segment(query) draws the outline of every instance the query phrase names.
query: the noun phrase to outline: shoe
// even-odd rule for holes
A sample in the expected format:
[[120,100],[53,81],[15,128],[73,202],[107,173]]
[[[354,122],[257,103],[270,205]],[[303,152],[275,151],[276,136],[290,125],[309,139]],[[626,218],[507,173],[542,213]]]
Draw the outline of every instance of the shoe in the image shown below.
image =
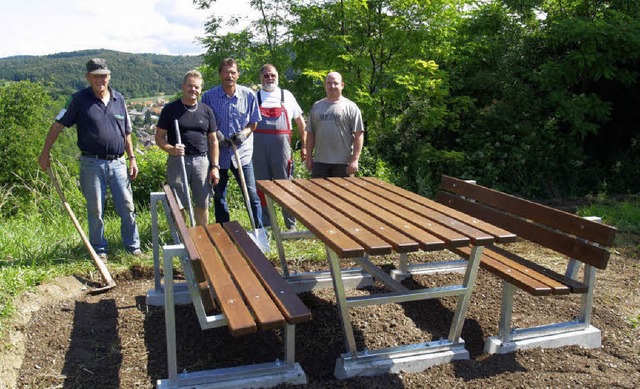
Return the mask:
[[143,254],[141,250],[140,249],[136,249],[130,253],[132,254],[132,255],[137,257],[141,257]]
[[108,261],[108,255],[105,253],[100,253],[102,254],[98,254],[98,256],[102,262],[106,264]]
[[296,226],[294,225],[292,226],[288,228],[287,227],[287,232],[296,232],[297,230]]

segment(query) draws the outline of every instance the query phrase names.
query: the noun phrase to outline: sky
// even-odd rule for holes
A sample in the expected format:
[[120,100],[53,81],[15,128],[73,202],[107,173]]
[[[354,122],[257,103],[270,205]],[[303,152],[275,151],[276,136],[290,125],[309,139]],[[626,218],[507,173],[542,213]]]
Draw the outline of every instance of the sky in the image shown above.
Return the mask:
[[217,0],[210,10],[197,10],[191,0],[105,0],[101,1],[85,0],[0,0],[0,58],[18,55],[43,55],[90,49],[106,49],[132,53],[146,53],[176,55],[195,55],[204,53],[205,49],[197,42],[197,38],[204,36],[204,24],[213,12],[224,18],[234,15],[245,17],[256,14],[249,8],[249,0]]

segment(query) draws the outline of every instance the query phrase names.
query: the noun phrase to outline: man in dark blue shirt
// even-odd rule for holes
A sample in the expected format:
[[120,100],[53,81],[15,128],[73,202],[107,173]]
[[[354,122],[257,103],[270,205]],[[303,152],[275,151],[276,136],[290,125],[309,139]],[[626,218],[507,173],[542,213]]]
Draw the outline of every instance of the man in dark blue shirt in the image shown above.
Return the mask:
[[[64,128],[76,125],[78,142],[81,153],[80,162],[80,186],[87,203],[89,234],[89,240],[96,252],[105,260],[108,250],[107,242],[104,236],[104,222],[103,217],[107,186],[110,189],[117,212],[121,219],[121,235],[126,250],[135,255],[140,255],[140,241],[134,213],[134,206],[130,179],[135,179],[138,173],[131,137],[131,125],[123,96],[109,86],[111,72],[104,59],[94,58],[87,62],[86,79],[91,86],[74,94],[67,108],[62,110],[49,130],[38,163],[44,171],[50,166],[50,150]],[[126,152],[129,162],[129,169],[123,156]]]

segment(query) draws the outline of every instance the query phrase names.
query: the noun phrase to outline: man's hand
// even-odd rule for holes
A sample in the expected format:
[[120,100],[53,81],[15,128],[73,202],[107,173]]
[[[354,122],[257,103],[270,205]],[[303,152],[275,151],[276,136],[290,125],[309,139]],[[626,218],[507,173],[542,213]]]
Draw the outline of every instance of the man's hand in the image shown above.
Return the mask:
[[247,138],[245,134],[241,131],[236,133],[231,136],[230,140],[237,145],[239,145],[243,143],[246,139]]
[[129,175],[131,180],[135,180],[138,175],[139,171],[136,160],[135,158],[131,158],[130,160],[129,158]]
[[219,146],[222,147],[229,147],[231,144],[230,140],[226,138],[225,137],[220,130],[216,131],[216,137],[218,141]]

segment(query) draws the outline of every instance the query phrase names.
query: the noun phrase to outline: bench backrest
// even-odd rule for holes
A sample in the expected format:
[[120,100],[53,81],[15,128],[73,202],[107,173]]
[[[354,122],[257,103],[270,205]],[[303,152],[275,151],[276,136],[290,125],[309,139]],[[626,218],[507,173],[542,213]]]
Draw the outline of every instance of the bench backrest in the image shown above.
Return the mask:
[[209,290],[208,282],[206,277],[203,263],[199,253],[193,241],[189,236],[188,228],[186,224],[182,209],[179,204],[177,198],[168,184],[163,187],[165,193],[170,212],[179,237],[184,246],[191,264],[194,275],[203,303],[205,311],[209,314],[216,309],[216,304]]
[[614,227],[588,220],[584,218],[495,190],[448,176],[443,175],[437,200],[451,207],[515,233],[519,236],[600,269],[606,268],[610,254],[607,248],[601,246],[612,246],[616,231]]

